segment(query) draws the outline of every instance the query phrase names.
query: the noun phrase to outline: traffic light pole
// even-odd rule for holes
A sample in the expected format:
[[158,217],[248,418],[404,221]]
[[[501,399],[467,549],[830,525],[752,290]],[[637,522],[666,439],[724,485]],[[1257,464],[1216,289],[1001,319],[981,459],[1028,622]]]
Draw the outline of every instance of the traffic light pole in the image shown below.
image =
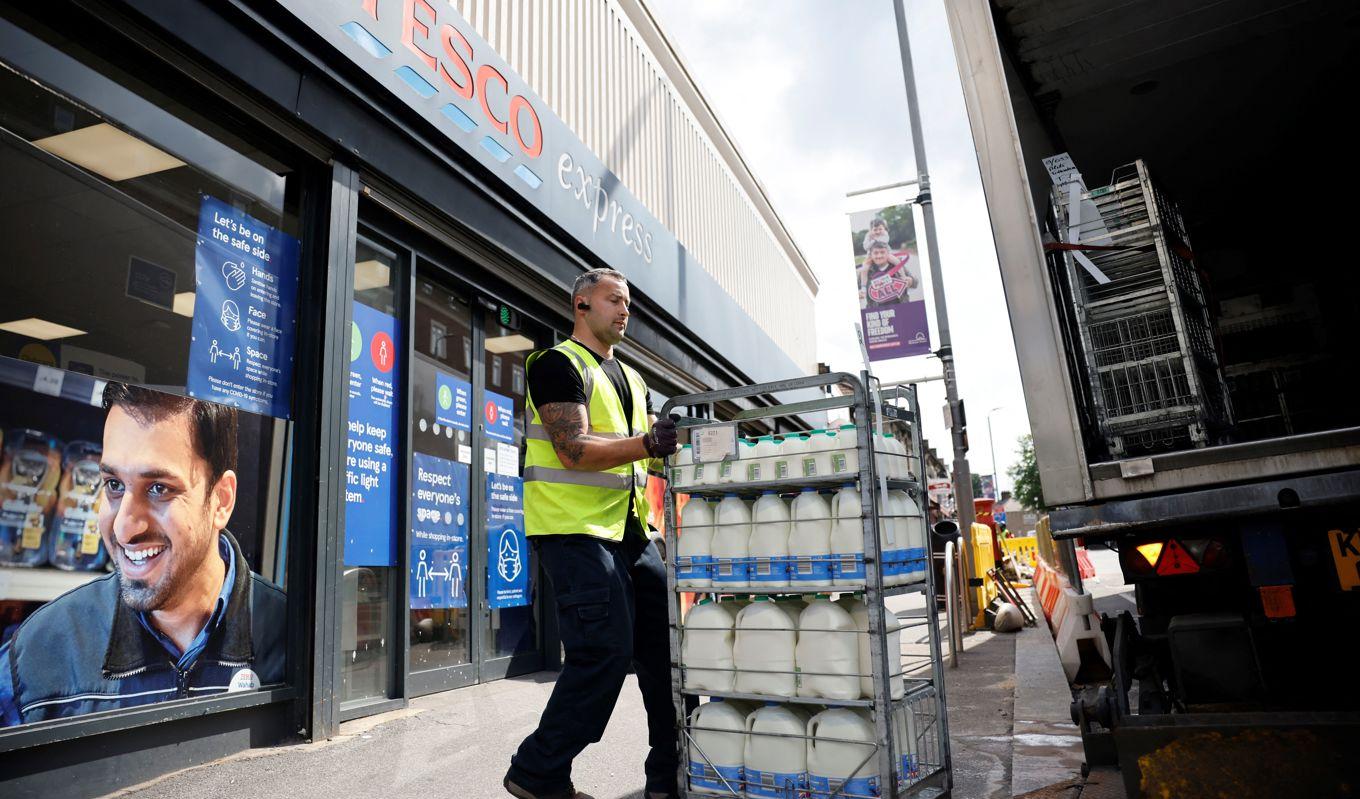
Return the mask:
[[[953,449],[953,480],[965,573],[964,585],[975,573],[973,561],[971,526],[975,520],[971,476],[966,454],[967,446],[966,430],[957,385],[943,281],[943,272],[938,251],[925,144],[919,111],[904,0],[894,0],[894,4],[916,166],[919,191],[916,202],[921,208],[929,261],[932,272],[933,297],[936,310],[939,346],[937,353],[943,367]],[[964,590],[968,618],[975,618],[979,610],[973,590]]]

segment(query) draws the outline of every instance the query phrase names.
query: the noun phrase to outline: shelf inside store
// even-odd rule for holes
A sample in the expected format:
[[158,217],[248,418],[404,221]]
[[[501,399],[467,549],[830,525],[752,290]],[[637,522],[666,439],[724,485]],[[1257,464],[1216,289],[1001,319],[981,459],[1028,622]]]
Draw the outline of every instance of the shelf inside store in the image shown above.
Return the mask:
[[0,600],[17,601],[48,602],[75,588],[105,575],[104,571],[93,572],[67,571],[44,567],[33,568],[0,566]]
[[[782,494],[799,492],[806,488],[821,490],[831,490],[838,489],[847,484],[858,482],[858,475],[806,478],[791,478],[779,480],[720,484],[705,484],[674,488],[675,493],[693,496],[720,497],[730,494],[745,498],[759,495],[767,491],[771,491]],[[919,486],[919,482],[914,478],[903,479],[891,478],[886,481],[889,490],[906,490]]]
[[[681,687],[681,693],[689,696],[743,700],[758,702],[770,702],[842,707],[861,707],[873,710],[877,700],[864,698],[843,700],[821,697],[785,696],[729,691],[716,691]],[[934,686],[929,680],[906,678],[907,689],[902,697],[891,699],[892,705],[898,706],[922,696],[934,694]]]
[[[760,589],[751,587],[716,590],[709,588],[676,587],[677,593],[690,593],[698,595],[751,596],[786,595],[793,594],[808,595],[837,593],[841,594],[862,592],[866,590],[865,585],[795,585],[778,587],[770,586]],[[884,597],[922,593],[927,589],[924,581],[902,585],[886,586],[881,590]]]

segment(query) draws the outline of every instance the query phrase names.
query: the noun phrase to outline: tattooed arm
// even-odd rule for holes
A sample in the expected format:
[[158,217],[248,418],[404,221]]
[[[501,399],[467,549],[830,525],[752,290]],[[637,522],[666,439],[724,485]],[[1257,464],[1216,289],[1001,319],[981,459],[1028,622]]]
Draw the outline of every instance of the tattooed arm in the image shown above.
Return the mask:
[[585,471],[600,471],[649,457],[641,435],[627,438],[605,438],[590,434],[586,406],[578,403],[558,402],[544,404],[539,410],[539,416],[558,457],[567,469]]

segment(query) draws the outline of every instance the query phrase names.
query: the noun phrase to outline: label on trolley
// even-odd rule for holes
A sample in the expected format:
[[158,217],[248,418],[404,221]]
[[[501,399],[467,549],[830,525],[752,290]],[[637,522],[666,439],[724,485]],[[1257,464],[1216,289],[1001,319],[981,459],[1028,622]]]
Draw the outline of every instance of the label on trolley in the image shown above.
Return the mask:
[[832,575],[836,580],[864,580],[866,576],[864,553],[839,553],[833,554]]
[[849,799],[861,799],[880,796],[877,777],[854,778],[847,780],[826,777],[809,774],[810,799],[829,799],[834,792],[838,798],[845,797]]
[[788,773],[747,769],[745,775],[747,783],[746,790],[747,797],[766,797],[770,799],[785,799],[798,796],[807,789],[807,774],[803,772]]
[[812,556],[790,556],[790,578],[795,581],[824,585],[830,583],[832,571],[832,555],[814,555]]
[[693,462],[698,463],[711,463],[738,459],[737,442],[737,427],[735,423],[725,423],[691,428],[690,436],[693,452]]
[[708,555],[689,555],[676,557],[676,581],[697,580],[710,580],[712,576],[712,570],[713,558]]
[[744,778],[744,769],[743,765],[729,766],[713,766],[701,761],[690,760],[689,765],[690,784],[692,789],[708,789],[731,795],[724,781],[734,789],[740,791],[742,782]]

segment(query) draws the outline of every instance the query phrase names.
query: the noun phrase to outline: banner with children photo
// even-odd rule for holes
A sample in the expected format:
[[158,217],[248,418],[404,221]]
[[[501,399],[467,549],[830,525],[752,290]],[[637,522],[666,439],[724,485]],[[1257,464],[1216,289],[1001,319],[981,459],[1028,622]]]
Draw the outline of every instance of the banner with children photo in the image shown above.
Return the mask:
[[922,263],[918,253],[917,237],[911,205],[902,204],[874,210],[867,210],[850,214],[851,234],[859,292],[859,301],[868,357],[873,361],[928,354],[931,349],[923,284]]

